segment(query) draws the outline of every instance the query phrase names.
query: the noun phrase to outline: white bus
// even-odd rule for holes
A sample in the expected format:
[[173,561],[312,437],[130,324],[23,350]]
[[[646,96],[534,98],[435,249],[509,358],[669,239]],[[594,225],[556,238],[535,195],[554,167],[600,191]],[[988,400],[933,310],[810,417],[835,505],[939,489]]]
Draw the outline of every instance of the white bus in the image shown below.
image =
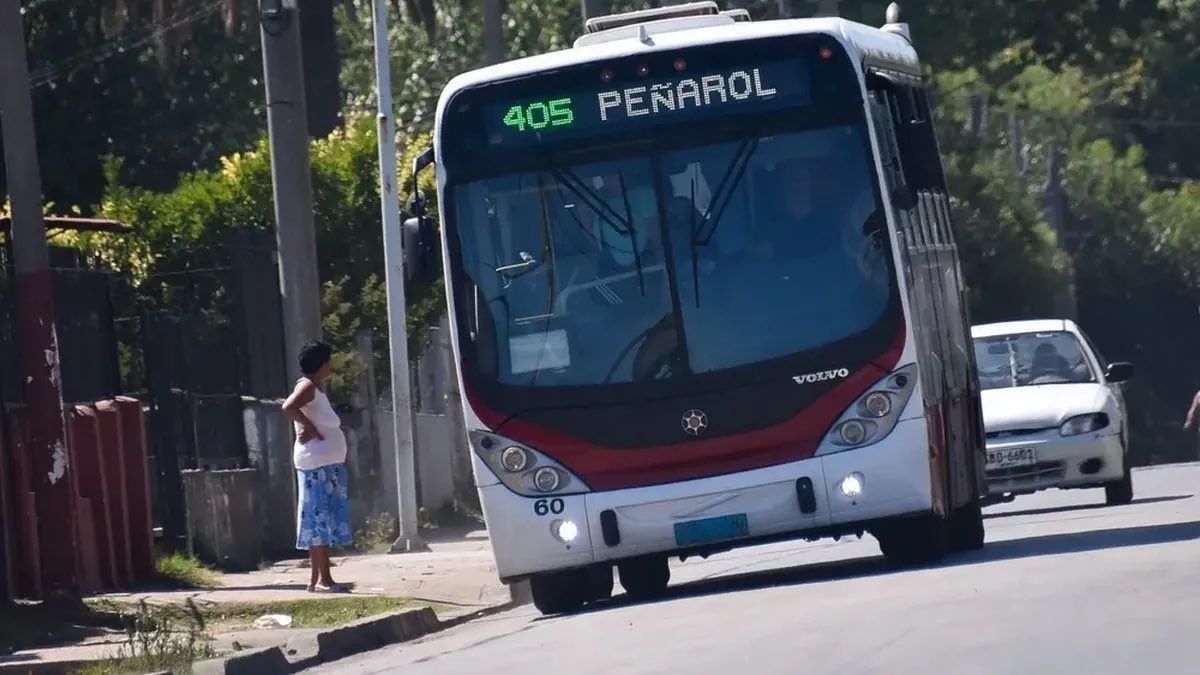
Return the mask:
[[[472,71],[455,78],[440,96],[434,144],[416,167],[437,164],[441,256],[474,471],[500,577],[507,583],[529,579],[536,606],[545,613],[569,611],[612,594],[614,566],[628,595],[653,598],[669,584],[668,560],[782,539],[874,534],[887,558],[902,565],[982,546],[983,435],[965,292],[923,73],[895,5],[881,30],[835,18],[754,22],[707,1],[591,20],[573,48]],[[409,221],[411,251],[433,251],[432,226],[421,214]]]

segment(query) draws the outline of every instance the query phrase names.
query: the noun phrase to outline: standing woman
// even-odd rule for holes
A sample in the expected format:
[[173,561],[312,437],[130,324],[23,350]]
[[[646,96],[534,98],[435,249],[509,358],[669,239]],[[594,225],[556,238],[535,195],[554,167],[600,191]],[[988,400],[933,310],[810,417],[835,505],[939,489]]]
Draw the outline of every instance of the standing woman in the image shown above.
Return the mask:
[[340,420],[326,395],[325,384],[331,374],[332,349],[322,342],[312,342],[303,347],[299,355],[299,366],[304,375],[283,405],[284,414],[294,425],[297,438],[294,448],[294,463],[298,476],[297,549],[309,551],[311,567],[310,592],[328,592],[341,590],[332,579],[330,551],[333,546],[346,546],[352,543],[348,504],[346,460],[347,445],[340,427]]

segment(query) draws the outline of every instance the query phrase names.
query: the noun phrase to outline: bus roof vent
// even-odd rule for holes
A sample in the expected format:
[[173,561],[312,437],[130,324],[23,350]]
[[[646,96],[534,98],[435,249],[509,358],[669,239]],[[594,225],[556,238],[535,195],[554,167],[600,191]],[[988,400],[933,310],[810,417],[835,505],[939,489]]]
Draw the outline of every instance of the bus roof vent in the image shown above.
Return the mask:
[[584,33],[591,34],[612,29],[654,21],[684,17],[707,16],[715,16],[721,13],[715,0],[705,0],[701,1],[597,17],[586,20]]
[[721,11],[721,15],[730,17],[736,22],[750,22],[751,18],[747,9],[732,9],[732,10]]

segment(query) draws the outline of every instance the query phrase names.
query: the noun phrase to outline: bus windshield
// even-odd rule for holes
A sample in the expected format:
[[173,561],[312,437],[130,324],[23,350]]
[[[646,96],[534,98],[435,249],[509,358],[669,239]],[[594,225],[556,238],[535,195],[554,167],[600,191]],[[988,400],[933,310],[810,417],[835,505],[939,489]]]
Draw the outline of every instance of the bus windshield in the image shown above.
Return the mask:
[[834,125],[626,155],[609,161],[555,163],[457,184],[450,193],[464,288],[458,296],[461,344],[481,378],[502,386],[545,388],[678,380],[799,354],[853,338],[879,324],[896,297],[882,210],[876,196],[864,128],[860,123]]

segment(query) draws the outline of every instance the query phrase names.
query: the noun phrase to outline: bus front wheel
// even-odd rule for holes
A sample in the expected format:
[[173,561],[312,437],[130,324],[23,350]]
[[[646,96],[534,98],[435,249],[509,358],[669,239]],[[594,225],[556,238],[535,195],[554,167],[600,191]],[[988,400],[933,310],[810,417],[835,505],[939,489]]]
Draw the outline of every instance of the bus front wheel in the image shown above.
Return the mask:
[[983,548],[985,541],[985,535],[981,502],[977,500],[955,511],[949,524],[950,548],[956,552],[963,552],[977,550]]
[[547,615],[573,612],[581,607],[587,599],[584,591],[586,587],[585,580],[581,572],[574,570],[537,574],[529,579],[531,593],[535,607],[543,614]]
[[878,540],[883,554],[890,564],[897,567],[907,567],[935,562],[945,556],[949,547],[950,534],[947,520],[934,514],[928,514],[922,516],[899,519],[883,524],[872,532]]
[[670,575],[669,562],[667,556],[656,556],[652,555],[621,561],[617,565],[620,582],[629,597],[636,600],[640,600],[654,598],[662,595],[668,586]]

